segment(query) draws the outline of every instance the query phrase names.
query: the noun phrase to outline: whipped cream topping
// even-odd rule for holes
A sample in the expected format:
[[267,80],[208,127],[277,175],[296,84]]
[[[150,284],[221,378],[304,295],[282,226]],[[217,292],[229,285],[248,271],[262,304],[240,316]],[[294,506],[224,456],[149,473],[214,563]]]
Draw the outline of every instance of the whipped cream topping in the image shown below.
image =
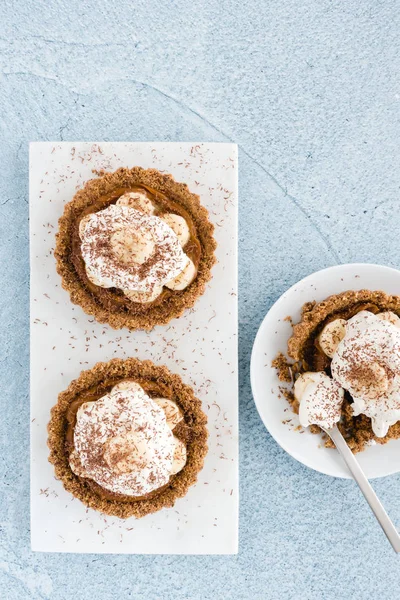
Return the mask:
[[[184,252],[177,235],[165,220],[149,213],[150,209],[146,203],[147,212],[143,212],[144,199],[140,197],[126,198],[129,194],[120,198],[118,202],[96,213],[92,213],[83,219],[80,226],[81,250],[88,276],[95,284],[105,288],[115,287],[126,292],[128,297],[130,292],[139,294],[130,297],[140,302],[140,294],[144,294],[143,301],[149,301],[147,297],[154,299],[162,290],[163,285],[173,286],[177,277],[181,276],[193,263]],[[132,202],[137,201],[139,210],[132,207]],[[186,280],[186,286],[191,282]]]
[[373,431],[378,438],[386,435],[390,426],[400,420],[400,332],[397,315],[389,312],[375,315],[367,311],[361,311],[347,322],[345,335],[338,345],[334,354],[331,365],[332,376],[337,383],[350,392],[354,401],[353,408],[354,415],[364,414],[371,418]]
[[340,420],[341,414],[341,409],[344,397],[344,390],[324,372],[308,372],[299,376],[295,383],[294,390],[295,397],[299,402],[299,419],[302,426],[306,427],[313,424],[317,425],[325,429],[330,429]]
[[151,399],[139,385],[132,381],[124,381],[114,386],[111,392],[94,402],[86,402],[78,409],[76,424],[74,430],[74,449],[70,455],[70,467],[79,476],[91,479],[109,491],[130,496],[143,496],[167,484],[171,475],[181,470],[186,462],[186,446],[172,434],[172,430],[183,417],[174,402],[163,398]]

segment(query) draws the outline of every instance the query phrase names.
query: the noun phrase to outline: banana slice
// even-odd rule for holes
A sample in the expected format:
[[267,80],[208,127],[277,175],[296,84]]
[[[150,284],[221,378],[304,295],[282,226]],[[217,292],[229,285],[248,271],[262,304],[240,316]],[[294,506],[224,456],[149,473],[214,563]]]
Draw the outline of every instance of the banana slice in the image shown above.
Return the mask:
[[137,469],[141,469],[146,466],[148,459],[148,448],[146,440],[142,432],[131,432],[123,436],[117,436],[109,438],[106,443],[103,455],[104,459],[111,471],[118,475],[122,475]]
[[177,473],[182,470],[186,463],[186,447],[184,443],[174,436],[175,448],[172,466],[171,470],[170,475],[173,475]]
[[127,228],[115,231],[111,237],[110,240],[111,247],[115,255],[122,261],[127,264],[134,263],[140,265],[144,264],[152,255],[154,253],[155,247],[153,240],[148,236]]
[[155,286],[152,292],[141,292],[130,290],[123,290],[126,297],[133,302],[146,304],[152,302],[161,294],[163,290],[163,286]]
[[196,276],[197,271],[195,266],[191,259],[188,259],[188,263],[183,271],[174,279],[166,283],[165,282],[165,286],[174,291],[179,291],[184,289],[193,281]]
[[186,221],[182,216],[174,214],[164,214],[161,218],[175,233],[182,247],[184,247],[190,238],[190,231]]
[[176,403],[169,399],[163,398],[152,398],[164,411],[166,416],[167,423],[172,431],[176,425],[183,419],[183,415]]
[[112,393],[124,390],[141,391],[142,387],[136,382],[131,380],[124,380],[115,385],[112,389]]
[[137,192],[130,192],[123,195],[117,200],[116,204],[122,206],[128,206],[146,214],[150,215],[154,214],[154,206],[150,199],[143,193]]
[[326,377],[325,372],[307,372],[300,375],[296,380],[294,386],[294,395],[296,400],[300,403],[306,389],[309,384],[314,383],[322,382]]
[[321,332],[318,339],[319,344],[324,353],[329,357],[332,358],[335,352],[337,347],[341,341],[345,337],[346,331],[346,325],[347,321],[344,319],[336,319],[325,326]]
[[386,371],[381,365],[376,362],[371,362],[373,363],[358,364],[355,370],[349,376],[351,388],[349,390],[353,396],[367,399],[376,400],[387,393],[389,385],[389,380]]
[[89,220],[91,215],[90,214],[83,217],[79,223],[79,235],[82,240],[83,236],[87,224]]
[[384,311],[386,312],[379,313],[375,316],[380,319],[388,321],[394,325],[400,328],[400,319],[394,312],[390,311]]

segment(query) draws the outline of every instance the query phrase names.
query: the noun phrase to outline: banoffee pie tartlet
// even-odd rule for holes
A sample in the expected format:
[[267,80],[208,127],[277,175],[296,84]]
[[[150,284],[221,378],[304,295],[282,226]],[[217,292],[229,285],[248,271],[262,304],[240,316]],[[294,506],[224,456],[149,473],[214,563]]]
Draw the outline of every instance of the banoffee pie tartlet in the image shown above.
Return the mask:
[[72,302],[81,306],[86,313],[94,316],[100,323],[108,323],[114,328],[151,329],[156,325],[162,325],[181,315],[185,309],[190,308],[204,291],[206,282],[211,278],[211,269],[215,261],[214,253],[216,245],[213,235],[214,229],[208,218],[208,212],[201,204],[198,196],[190,192],[186,184],[176,182],[171,176],[152,169],[122,168],[113,173],[107,173],[88,182],[65,207],[64,213],[60,219],[55,252],[58,273],[62,276],[62,285],[69,292]]
[[61,480],[66,490],[86,505],[105,514],[126,518],[133,516],[138,518],[166,507],[172,507],[176,499],[187,494],[188,488],[196,482],[198,473],[202,468],[207,449],[207,419],[201,408],[201,402],[195,397],[192,389],[183,383],[179,376],[170,373],[166,367],[155,365],[149,361],[140,361],[134,358],[126,360],[114,359],[107,363],[98,363],[90,370],[85,371],[59,395],[57,404],[52,408],[48,429],[49,461],[54,465],[56,477]]
[[[293,334],[288,343],[289,362],[282,353],[272,363],[278,370],[280,380],[293,383],[293,389],[286,394],[303,427],[311,424],[311,432],[320,433],[318,425],[332,427],[336,422],[353,452],[359,452],[372,443],[383,444],[394,438],[400,438],[400,296],[388,295],[381,291],[360,290],[344,292],[330,297],[319,303],[313,302],[303,305],[301,322],[293,326]],[[332,442],[327,438],[325,446],[332,446]]]

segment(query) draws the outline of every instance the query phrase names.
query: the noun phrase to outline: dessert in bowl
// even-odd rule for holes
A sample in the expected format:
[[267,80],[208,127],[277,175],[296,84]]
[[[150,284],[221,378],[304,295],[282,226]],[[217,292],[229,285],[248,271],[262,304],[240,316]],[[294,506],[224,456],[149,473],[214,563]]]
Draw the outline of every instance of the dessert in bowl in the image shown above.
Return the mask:
[[[280,380],[294,381],[293,390],[286,395],[294,411],[299,413],[299,421],[304,427],[311,425],[312,432],[319,432],[318,422],[327,429],[337,423],[349,446],[355,453],[363,450],[371,441],[381,444],[400,437],[400,317],[400,296],[390,296],[381,291],[360,290],[346,292],[331,296],[321,302],[307,303],[303,306],[301,322],[293,326],[293,334],[288,342],[288,356],[293,362],[286,362],[282,354],[273,363],[278,367]],[[332,442],[327,438],[326,445],[331,446]]]
[[[253,395],[259,414],[269,432],[280,446],[294,458],[308,467],[331,476],[348,478],[350,474],[339,454],[330,447],[330,443],[317,427],[302,427],[298,415],[299,402],[294,398],[294,383],[301,373],[323,372],[333,380],[328,368],[332,360],[317,348],[316,340],[329,319],[342,318],[347,321],[364,309],[372,314],[390,312],[399,314],[400,280],[400,271],[380,265],[355,263],[334,266],[311,274],[295,284],[283,293],[269,310],[261,324],[254,343],[251,360],[251,383]],[[355,416],[349,392],[342,385],[344,400],[340,407],[340,424],[348,443],[357,454],[357,460],[368,478],[386,476],[400,471],[400,439],[397,435],[398,423],[389,426],[388,434],[382,438],[374,434],[371,418],[362,414]],[[293,358],[289,357],[289,342]],[[343,307],[346,302],[348,313]],[[351,310],[350,305],[355,300]]]
[[213,227],[208,218],[208,212],[201,204],[198,196],[190,192],[186,184],[178,183],[170,176],[155,170],[135,167],[131,169],[122,168],[113,173],[107,173],[88,182],[66,206],[59,223],[55,253],[58,271],[62,278],[62,285],[69,293],[72,300],[100,322],[108,322],[113,328],[151,329],[156,325],[162,325],[181,315],[185,309],[190,308],[204,291],[206,282],[210,279],[216,245],[213,235]]
[[195,397],[192,389],[183,383],[180,377],[171,373],[164,367],[155,365],[149,361],[114,359],[107,363],[97,363],[91,370],[85,371],[59,396],[57,404],[53,407],[48,428],[49,461],[54,464],[56,477],[61,480],[66,490],[89,506],[103,513],[123,518],[132,516],[141,517],[165,507],[171,507],[177,498],[184,496],[196,480],[207,452],[207,419],[201,408],[201,402]]

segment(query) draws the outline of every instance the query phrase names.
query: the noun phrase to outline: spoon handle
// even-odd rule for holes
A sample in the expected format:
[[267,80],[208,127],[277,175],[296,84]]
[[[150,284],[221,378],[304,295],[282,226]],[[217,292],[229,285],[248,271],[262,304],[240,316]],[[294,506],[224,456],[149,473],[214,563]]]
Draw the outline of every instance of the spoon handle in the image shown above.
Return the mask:
[[357,483],[369,505],[396,553],[400,553],[400,538],[399,534],[365,475],[338,428],[336,426],[325,430],[334,443],[350,471],[354,479]]

